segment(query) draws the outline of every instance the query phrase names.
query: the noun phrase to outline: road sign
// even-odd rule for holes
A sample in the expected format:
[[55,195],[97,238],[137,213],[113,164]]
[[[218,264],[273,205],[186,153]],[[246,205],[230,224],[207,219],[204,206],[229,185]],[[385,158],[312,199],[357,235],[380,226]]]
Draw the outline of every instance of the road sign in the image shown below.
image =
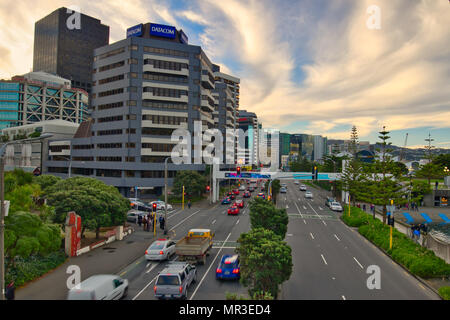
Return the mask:
[[10,202],[9,200],[5,200],[4,203],[4,215],[5,217],[9,215],[8,214],[10,206]]
[[395,211],[395,206],[389,206],[385,207],[387,208],[387,214],[388,216],[392,213],[393,215]]
[[35,176],[39,176],[41,175],[41,171],[39,167],[35,168],[33,171],[33,175]]

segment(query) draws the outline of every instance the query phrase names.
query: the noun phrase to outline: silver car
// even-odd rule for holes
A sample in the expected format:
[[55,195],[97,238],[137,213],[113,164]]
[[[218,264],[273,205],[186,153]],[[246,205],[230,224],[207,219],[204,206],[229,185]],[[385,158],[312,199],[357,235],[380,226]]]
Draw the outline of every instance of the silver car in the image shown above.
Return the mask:
[[342,212],[343,210],[342,206],[337,202],[333,202],[330,204],[330,208],[333,212],[334,211]]
[[145,252],[145,258],[148,260],[166,260],[168,259],[175,254],[175,242],[171,240],[162,239],[156,241],[151,244]]
[[128,280],[115,275],[94,275],[69,290],[67,298],[69,300],[118,300],[127,296],[128,290]]
[[[159,201],[154,201],[149,203],[150,207],[153,207],[153,203],[156,203],[157,207],[155,208],[158,210],[165,210],[165,202],[163,201],[157,200]],[[172,205],[168,204],[167,205],[167,210],[169,211],[173,210],[173,209]]]
[[305,196],[305,198],[309,199],[313,199],[313,195],[312,192],[308,191],[306,191]]
[[154,286],[154,293],[156,298],[161,299],[186,299],[188,294],[188,287],[197,280],[197,272],[195,266],[189,264],[184,262],[170,262],[164,270],[160,272]]
[[299,189],[301,191],[306,191],[307,190],[306,185],[301,185]]

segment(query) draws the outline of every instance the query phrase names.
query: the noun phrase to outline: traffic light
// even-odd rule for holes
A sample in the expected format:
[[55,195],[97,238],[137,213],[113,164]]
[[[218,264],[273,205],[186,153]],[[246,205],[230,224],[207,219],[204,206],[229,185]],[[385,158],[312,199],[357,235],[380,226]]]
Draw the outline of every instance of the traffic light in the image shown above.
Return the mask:
[[154,202],[152,205],[153,212],[156,212],[157,206],[156,202],[155,204]]
[[312,180],[317,180],[318,178],[318,168],[317,166],[313,166],[312,171]]
[[237,174],[239,176],[241,172],[241,168],[239,167],[236,168]]
[[210,190],[210,186],[208,186],[210,185],[206,186],[206,191],[209,192]]

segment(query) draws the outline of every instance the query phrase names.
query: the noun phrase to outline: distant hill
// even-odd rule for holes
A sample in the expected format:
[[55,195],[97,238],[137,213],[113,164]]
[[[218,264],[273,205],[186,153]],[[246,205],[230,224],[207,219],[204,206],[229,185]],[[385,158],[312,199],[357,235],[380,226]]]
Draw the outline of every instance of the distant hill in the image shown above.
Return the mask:
[[[402,149],[404,150],[404,156],[403,156],[405,160],[418,160],[426,158],[427,154],[428,154],[428,150],[424,148],[413,149],[400,147],[391,144],[390,148],[394,150],[390,153],[394,156],[399,156]],[[440,154],[450,154],[450,149],[444,148],[435,148],[431,150],[432,155],[436,156]],[[377,144],[373,144],[370,146],[372,151],[381,148],[381,145]]]

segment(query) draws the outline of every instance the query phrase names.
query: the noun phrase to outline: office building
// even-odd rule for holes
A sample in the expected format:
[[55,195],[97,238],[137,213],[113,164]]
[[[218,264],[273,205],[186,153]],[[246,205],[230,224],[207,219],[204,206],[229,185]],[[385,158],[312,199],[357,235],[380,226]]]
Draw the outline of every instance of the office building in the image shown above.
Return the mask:
[[327,155],[328,151],[327,146],[327,140],[326,136],[325,138],[319,135],[314,135],[313,138],[313,144],[314,146],[312,160],[315,161],[321,161],[324,156]]
[[[170,158],[173,147],[178,143],[171,140],[172,133],[177,129],[186,129],[192,134],[194,130],[194,122],[201,123],[202,130],[214,128],[213,113],[215,106],[211,91],[215,88],[212,64],[200,46],[190,45],[185,34],[174,27],[147,23],[127,29],[127,39],[94,50],[92,104],[91,102],[92,120],[81,125],[76,135],[70,142],[71,174],[79,174],[95,177],[110,185],[114,185],[126,196],[133,195],[135,187],[148,190],[156,194],[161,194],[164,183],[164,160]],[[169,185],[171,185],[177,171],[184,170],[204,171],[204,164],[194,164],[193,160],[191,164],[169,164]],[[48,163],[49,171],[57,175],[67,176],[69,165],[67,161],[52,158]],[[194,151],[190,157],[194,159]]]
[[90,93],[92,85],[92,66],[94,49],[105,46],[109,43],[109,26],[103,25],[100,20],[94,18],[84,14],[80,14],[63,7],[58,9],[35,23],[34,49],[33,62],[33,71],[37,72],[41,71],[57,75],[70,80],[73,88],[80,88]]
[[84,90],[71,88],[69,80],[49,74],[41,72],[33,72],[20,76],[16,76],[9,80],[0,80],[0,129],[25,125],[38,122],[50,120],[63,120],[75,123],[80,123],[88,119],[88,94]]
[[238,146],[237,155],[239,164],[250,165],[254,168],[259,167],[259,148],[260,140],[259,142],[261,125],[258,121],[256,114],[245,110],[239,110],[238,121],[238,128],[243,130],[245,134],[245,143],[243,149]]

